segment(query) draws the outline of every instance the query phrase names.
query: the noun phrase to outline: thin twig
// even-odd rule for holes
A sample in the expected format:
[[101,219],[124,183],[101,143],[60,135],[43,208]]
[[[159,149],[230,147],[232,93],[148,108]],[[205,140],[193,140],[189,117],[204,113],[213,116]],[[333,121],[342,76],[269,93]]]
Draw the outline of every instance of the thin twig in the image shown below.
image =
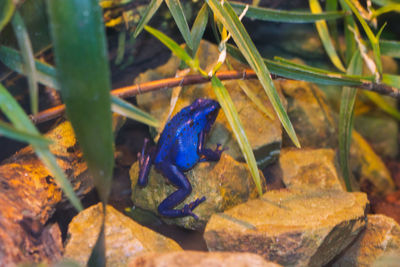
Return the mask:
[[[168,78],[134,85],[120,88],[111,91],[111,95],[117,96],[122,98],[126,98],[149,92],[181,86],[205,83],[209,82],[211,78],[206,78],[200,75],[189,75],[184,77],[180,77]],[[357,86],[358,88],[391,96],[397,99],[400,99],[400,91],[397,89],[384,84],[379,84],[371,82],[365,81],[361,85]],[[61,105],[39,112],[36,116],[31,115],[32,121],[36,124],[41,123],[56,118],[64,113],[65,109],[65,105]],[[250,79],[256,79],[257,77],[256,73],[252,70],[243,70],[241,71],[221,71],[214,74],[221,80]],[[277,75],[271,75],[271,79],[285,78]]]

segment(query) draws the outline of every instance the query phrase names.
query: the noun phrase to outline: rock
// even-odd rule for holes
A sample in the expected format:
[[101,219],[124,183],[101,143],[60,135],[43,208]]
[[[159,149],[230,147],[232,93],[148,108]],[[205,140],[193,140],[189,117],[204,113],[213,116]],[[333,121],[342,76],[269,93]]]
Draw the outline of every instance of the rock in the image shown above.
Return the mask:
[[[284,80],[280,82],[280,86],[284,94],[287,98],[288,104],[287,111],[300,142],[303,148],[330,148],[337,149],[338,145],[337,120],[335,114],[326,103],[325,97],[318,87],[309,83],[298,81]],[[350,155],[350,167],[355,178],[360,185],[367,192],[382,195],[392,192],[394,189],[394,184],[389,172],[384,164],[365,139],[355,131],[353,131]],[[293,146],[287,135],[284,133],[283,146]]]
[[[199,163],[192,169],[185,174],[192,186],[192,192],[176,209],[182,208],[184,205],[204,196],[207,200],[194,209],[194,213],[199,216],[199,221],[190,216],[172,219],[163,218],[167,224],[174,224],[189,229],[202,229],[205,225],[213,213],[220,212],[246,201],[250,198],[254,198],[258,196],[255,186],[248,168],[246,164],[235,161],[228,155],[223,153],[219,162],[205,162]],[[146,210],[150,210],[156,213],[159,204],[168,196],[173,193],[177,188],[167,182],[166,178],[152,168],[150,172],[148,185],[144,188],[137,186],[138,171],[139,171],[137,162],[130,168],[130,175],[132,183],[132,199],[136,206]],[[260,171],[261,181],[265,180]]]
[[295,190],[282,190],[278,191],[269,191],[260,198],[252,200],[228,210],[223,213],[214,214],[206,226],[204,237],[210,251],[230,251],[251,252],[259,254],[267,260],[279,263],[284,266],[320,266],[326,264],[351,243],[365,225],[366,213],[368,202],[366,194],[362,193],[349,193],[337,190],[325,191],[311,191],[303,192]]
[[277,267],[282,265],[265,261],[263,258],[255,254],[249,253],[214,252],[180,251],[182,252],[158,253],[148,253],[134,259],[129,265],[131,267],[163,267],[168,266],[181,267],[185,267],[189,266],[194,267],[201,267],[205,266],[210,267],[229,267],[233,266],[248,267]]
[[[355,117],[354,124],[355,129],[367,140],[376,153],[386,158],[395,158],[398,153],[398,135],[399,131],[398,126],[398,122],[393,118],[386,115],[381,115],[373,114],[371,115],[368,114],[364,115]],[[386,129],[383,132],[382,129]]]
[[385,254],[380,257],[374,262],[372,266],[375,267],[397,267],[399,266],[400,258],[400,250],[398,250],[393,252]]
[[366,266],[370,266],[382,256],[400,250],[400,226],[391,218],[381,215],[368,215],[367,224],[365,229],[352,245],[334,262],[332,266],[352,266],[357,267]]
[[360,187],[363,191],[373,195],[385,195],[394,191],[395,189],[395,185],[387,168],[378,155],[376,155],[371,147],[363,137],[355,131],[353,131],[352,138],[352,144],[350,150],[350,165],[353,173],[360,185]]
[[[178,251],[182,248],[174,241],[138,224],[116,210],[111,206],[107,206],[107,212],[105,233],[106,247],[106,260],[107,266],[124,266],[135,257],[143,253],[150,252],[163,252]],[[68,236],[64,257],[74,260],[82,265],[86,265],[97,238],[101,226],[102,208],[99,203],[81,212],[73,219],[69,225]]]
[[[279,154],[282,138],[282,134],[281,125],[277,116],[272,120],[259,110],[254,103],[250,101],[239,85],[237,81],[227,81],[223,83],[228,90],[238,112],[239,116],[255,155],[258,165],[261,168],[276,159]],[[227,120],[222,109],[208,137],[207,146],[212,146],[218,143],[225,147],[230,148],[224,152],[230,155],[237,160],[244,161],[242,154]],[[151,114],[156,118],[165,123],[168,116],[172,89],[164,90],[137,96],[137,102],[140,107]],[[199,97],[216,98],[210,83],[185,87],[180,94],[173,112],[173,115]],[[134,82],[139,83],[169,77],[175,77],[180,62],[176,57],[172,57],[165,65],[141,74]],[[200,64],[203,68],[207,69],[211,68],[218,58],[218,48],[214,45],[202,40],[198,53]],[[264,90],[259,82],[254,80],[243,81],[252,92],[265,104],[265,108],[271,113],[274,114],[272,106],[268,99]],[[239,70],[249,68],[227,55],[229,62],[233,65],[235,70]],[[220,70],[227,70],[226,65],[223,65]],[[286,103],[280,92],[282,102]],[[278,85],[277,90],[280,91]],[[160,129],[164,129],[163,125]]]
[[383,197],[381,196],[375,197],[377,196],[370,196],[371,206],[372,211],[377,214],[382,214],[392,218],[397,221],[400,225],[400,190],[397,190],[396,192],[390,193]]
[[341,179],[337,172],[338,166],[336,158],[336,152],[332,149],[286,149],[282,149],[279,161],[282,175],[282,179],[287,188],[293,189],[314,190],[325,190],[329,189],[338,190],[343,190],[345,186],[342,186]]

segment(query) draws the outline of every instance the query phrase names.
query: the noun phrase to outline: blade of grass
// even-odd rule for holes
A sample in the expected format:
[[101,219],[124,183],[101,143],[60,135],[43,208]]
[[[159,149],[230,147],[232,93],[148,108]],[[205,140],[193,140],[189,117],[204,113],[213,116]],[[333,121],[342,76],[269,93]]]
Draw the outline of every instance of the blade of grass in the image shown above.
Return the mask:
[[4,0],[0,1],[0,33],[3,29],[11,19],[13,14],[15,10],[15,5],[12,0]]
[[396,58],[400,58],[400,43],[399,41],[381,40],[379,42],[382,55],[383,54],[392,57]]
[[187,45],[190,49],[193,49],[193,46],[192,39],[189,27],[186,18],[179,0],[165,0],[166,3],[173,17],[175,22],[183,37]]
[[[339,152],[340,164],[342,172],[343,177],[345,181],[347,191],[351,192],[352,190],[350,179],[351,175],[349,164],[349,155],[353,125],[354,111],[355,100],[356,100],[357,89],[350,87],[344,87],[342,91],[340,110],[339,121],[338,133],[339,145]],[[359,51],[356,51],[349,65],[347,73],[352,74],[361,74],[362,70],[362,59]]]
[[392,4],[400,3],[400,0],[372,0],[373,3],[381,6]]
[[208,6],[204,3],[198,14],[193,24],[191,31],[191,36],[193,44],[192,53],[191,52],[192,57],[195,57],[197,51],[207,25],[209,13],[208,10]]
[[[330,31],[332,38],[334,41],[335,48],[341,58],[343,59],[344,57],[343,51],[340,46],[339,34],[338,29],[338,25],[336,20],[326,20],[328,25],[328,30]],[[325,8],[327,12],[337,12],[338,10],[338,0],[327,0],[326,3]]]
[[143,29],[144,27],[153,16],[163,2],[165,0],[152,0],[147,7],[143,15],[140,20],[134,33],[134,37],[136,38],[140,33]]
[[[319,14],[315,14],[308,12],[279,10],[262,7],[249,6],[248,10],[245,16],[249,18],[261,20],[266,21],[278,22],[297,23],[311,23],[315,22],[319,20],[333,20],[342,18],[345,16],[345,12],[323,12]],[[244,9],[246,5],[241,3],[231,2],[231,6],[235,11],[238,16]]]
[[[345,72],[346,71],[335,49],[334,45],[330,36],[327,24],[325,20],[321,20],[316,22],[315,23],[317,30],[323,45],[331,61],[336,67],[338,69],[341,71]],[[309,0],[310,9],[312,13],[317,14],[322,12],[322,9],[318,1],[319,0]]]
[[48,146],[51,142],[50,140],[45,138],[40,135],[36,135],[28,133],[28,132],[16,129],[7,123],[0,121],[0,135],[17,140],[18,141],[35,144],[35,145],[40,146]]
[[224,2],[223,6],[218,0],[205,0],[219,21],[221,21],[225,28],[229,31],[244,57],[251,67],[256,73],[258,78],[270,100],[283,126],[294,144],[300,148],[300,144],[294,130],[289,118],[281,102],[278,94],[275,88],[269,72],[263,61],[261,56],[256,48],[238,17],[228,2]]
[[24,68],[26,71],[28,82],[30,97],[31,110],[34,115],[38,112],[38,88],[36,72],[32,47],[28,33],[20,13],[16,11],[11,21],[13,26],[14,32],[17,39],[18,45],[21,51],[24,64]]
[[[354,33],[350,30],[354,28],[354,31],[358,32],[358,28],[353,17],[354,16],[346,16],[344,20],[344,24],[345,46],[345,50],[344,52],[346,61],[345,62],[347,66],[348,66],[354,54],[354,52],[357,48],[356,42],[354,37]],[[341,5],[342,9],[347,12],[351,12],[351,10],[344,0],[339,0]]]
[[[78,211],[82,210],[82,206],[80,201],[75,194],[72,186],[67,178],[61,169],[56,162],[56,158],[52,155],[47,146],[42,146],[35,143],[31,143],[35,151],[35,152],[52,174],[57,184],[58,184],[72,204]],[[23,110],[9,92],[0,84],[0,108],[12,123],[16,129],[36,136],[40,135],[39,131],[35,127]]]
[[[365,91],[364,94],[365,95],[377,106],[382,110],[393,117],[398,120],[400,120],[400,112],[394,107],[393,107],[387,103],[383,97],[378,94],[371,92]],[[396,85],[399,86],[399,83]]]
[[[113,103],[112,107],[113,111],[130,118],[146,124],[150,126],[158,125],[158,121],[149,114],[145,112],[138,109],[132,105],[125,101],[116,97],[112,97],[112,101]],[[48,86],[57,90],[60,90],[60,86],[56,78],[56,71],[54,67],[46,63],[36,60],[35,59],[35,63],[37,71],[38,79],[43,85]],[[11,69],[21,74],[25,74],[22,63],[22,59],[20,53],[13,49],[8,47],[0,46],[0,60]]]
[[[291,62],[289,64],[281,62],[277,62],[272,60],[267,59],[263,59],[266,64],[273,74],[281,76],[286,78],[298,80],[302,80],[319,84],[332,85],[340,85],[357,86],[361,85],[363,81],[370,81],[374,78],[370,77],[347,75],[339,73],[332,72],[328,72],[325,70],[320,69],[319,71],[314,71],[317,69],[307,66],[298,64]],[[240,51],[235,47],[227,43],[227,49],[230,54],[237,59],[242,62],[246,62]]]
[[111,96],[112,102],[112,110],[117,113],[121,115],[125,116],[143,123],[153,127],[158,128],[159,124],[158,120],[154,118],[154,117],[129,103],[115,96]]
[[[0,61],[5,65],[12,70],[21,74],[27,74],[23,64],[23,60],[21,54],[16,50],[10,47],[0,46]],[[52,88],[59,89],[59,85],[56,76],[56,72],[54,67],[44,62],[38,61],[40,60],[35,60],[35,65],[36,71],[37,81],[43,84]]]
[[145,26],[145,30],[147,31],[153,35],[157,38],[166,46],[179,58],[185,62],[190,68],[195,70],[199,70],[199,66],[197,61],[193,60],[185,50],[185,49],[180,46],[170,38],[159,31],[149,26]]
[[217,77],[214,76],[211,78],[212,86],[223,111],[233,131],[240,148],[248,165],[257,189],[260,196],[262,195],[262,189],[261,182],[257,165],[252,149],[239,118],[239,116],[233,103],[228,92],[222,83]]
[[400,4],[395,4],[391,3],[391,4],[386,5],[373,12],[372,13],[371,19],[373,19],[383,14],[394,11],[399,13],[400,11]]
[[378,33],[377,38],[374,34],[366,22],[358,11],[357,9],[350,0],[344,0],[349,7],[355,15],[359,21],[363,28],[370,42],[373,52],[374,56],[374,60],[378,70],[378,72],[381,76],[382,72],[382,63],[380,57],[379,37],[380,33]]

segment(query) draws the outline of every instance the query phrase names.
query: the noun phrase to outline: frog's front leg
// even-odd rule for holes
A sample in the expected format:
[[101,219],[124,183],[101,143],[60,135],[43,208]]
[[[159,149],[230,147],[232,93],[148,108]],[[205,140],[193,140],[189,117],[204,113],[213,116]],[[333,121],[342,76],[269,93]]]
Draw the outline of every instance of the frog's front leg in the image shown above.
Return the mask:
[[151,148],[147,149],[147,144],[149,143],[149,139],[145,138],[144,143],[141,153],[140,152],[138,153],[139,171],[139,175],[137,184],[142,187],[146,186],[148,182],[148,177],[151,167],[152,163],[152,159],[154,151],[154,148]]
[[162,215],[168,217],[176,217],[193,216],[197,220],[199,217],[192,212],[198,205],[205,201],[206,198],[197,199],[189,204],[184,205],[183,209],[172,209],[180,203],[191,193],[192,189],[191,184],[182,172],[176,166],[169,162],[161,162],[154,167],[159,171],[174,185],[179,189],[164,199],[158,207],[158,212]]
[[205,138],[206,134],[205,131],[201,131],[199,135],[198,149],[198,153],[201,157],[200,162],[209,161],[219,161],[220,158],[222,153],[225,149],[220,149],[221,145],[219,144],[217,144],[217,148],[214,150],[206,148],[205,147]]

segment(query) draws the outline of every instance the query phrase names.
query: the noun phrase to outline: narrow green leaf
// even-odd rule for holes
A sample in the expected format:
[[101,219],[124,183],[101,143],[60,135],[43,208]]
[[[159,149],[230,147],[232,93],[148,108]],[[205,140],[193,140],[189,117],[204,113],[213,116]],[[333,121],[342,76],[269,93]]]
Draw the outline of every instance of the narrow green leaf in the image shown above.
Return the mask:
[[[5,65],[12,70],[21,74],[27,74],[23,64],[22,56],[19,52],[12,48],[3,46],[0,46],[0,61]],[[56,71],[54,67],[44,62],[35,59],[35,64],[37,80],[44,85],[48,86],[57,90],[60,88],[60,87],[56,78]]]
[[[335,49],[334,45],[330,36],[327,24],[325,20],[321,20],[323,21],[319,21],[315,22],[316,27],[321,40],[326,52],[334,65],[341,71],[345,72],[346,71]],[[322,10],[318,0],[309,0],[310,8],[311,12],[316,14],[322,12]]]
[[[345,62],[347,67],[353,56],[355,51],[357,48],[356,41],[354,37],[354,33],[350,30],[353,29],[357,32],[358,32],[358,28],[353,17],[354,16],[346,16],[344,20],[344,25],[345,45],[345,51],[344,51],[346,62]],[[351,12],[351,10],[344,0],[339,0],[343,10],[347,12]]]
[[212,86],[223,111],[233,131],[240,148],[248,165],[257,189],[260,196],[262,195],[262,189],[261,182],[257,165],[252,149],[239,118],[239,114],[238,114],[230,96],[228,92],[222,83],[217,77],[214,76],[211,78]]
[[[342,91],[340,110],[339,121],[338,133],[339,145],[339,153],[340,163],[344,180],[346,185],[347,191],[352,191],[351,183],[350,180],[351,174],[349,166],[349,156],[353,124],[354,106],[356,98],[357,89],[349,87],[344,87]],[[359,51],[356,51],[349,65],[347,73],[352,74],[361,74],[362,70],[362,59]]]
[[193,44],[192,53],[192,57],[194,57],[198,49],[200,42],[202,38],[207,25],[209,13],[208,10],[208,6],[204,3],[198,14],[195,20],[191,30],[191,36]]
[[[377,106],[382,110],[393,117],[398,120],[400,120],[400,111],[388,104],[382,96],[376,93],[367,91],[362,92]],[[390,86],[390,82],[388,82],[388,78],[386,74],[384,74],[384,78]],[[400,80],[398,75],[394,80],[391,81]],[[397,83],[396,87],[399,87],[400,83]]]
[[[338,52],[340,56],[343,60],[344,56],[343,51],[340,46],[339,34],[338,29],[337,20],[327,20],[328,28],[334,41],[335,48]],[[338,0],[327,0],[326,3],[325,8],[327,12],[337,12],[338,10]]]
[[372,0],[373,3],[381,6],[392,4],[400,3],[400,0]]
[[123,60],[125,52],[126,33],[126,31],[125,30],[121,30],[119,33],[118,40],[117,57],[116,55],[115,61],[115,65],[120,65]]
[[[319,84],[332,85],[340,85],[357,86],[361,85],[365,81],[370,81],[374,78],[370,77],[356,76],[332,72],[328,72],[325,70],[320,69],[319,71],[316,71],[316,68],[298,64],[292,62],[288,63],[278,62],[267,59],[263,59],[265,63],[271,71],[271,73],[290,79],[301,80],[315,83]],[[230,54],[234,57],[240,61],[245,62],[245,60],[239,50],[233,46],[227,43],[227,49]]]
[[274,108],[283,126],[291,139],[296,146],[300,148],[300,144],[295,133],[294,129],[286,112],[281,102],[278,94],[275,88],[269,72],[262,58],[239,19],[230,5],[226,0],[223,5],[217,0],[205,0],[210,7],[219,21],[221,21],[225,28],[229,31],[238,47],[248,63],[256,73]]
[[147,31],[157,38],[166,46],[179,58],[185,62],[189,67],[195,70],[199,69],[198,68],[198,62],[194,61],[185,50],[174,41],[170,38],[161,32],[149,26],[145,26],[145,30]]
[[[67,178],[61,169],[56,162],[56,158],[52,155],[47,146],[41,146],[36,143],[32,143],[35,152],[52,174],[56,182],[64,192],[66,196],[70,201],[73,206],[79,211],[82,210],[82,206],[74,191],[72,186]],[[30,134],[35,135],[40,135],[39,131],[35,127],[23,110],[8,91],[0,84],[0,109],[9,119],[17,130],[23,131]]]
[[193,46],[192,39],[189,27],[185,16],[181,5],[179,0],[165,0],[166,3],[175,21],[187,45],[190,49],[193,49]]
[[363,28],[370,42],[374,55],[375,64],[376,64],[378,71],[379,74],[382,74],[382,63],[380,57],[380,55],[379,38],[376,38],[376,37],[370,28],[367,23],[350,0],[344,0],[349,7],[355,15],[359,21]]
[[3,29],[11,19],[13,14],[15,10],[15,5],[12,0],[4,0],[0,1],[0,33]]
[[143,123],[153,127],[158,128],[159,124],[158,120],[146,112],[121,99],[115,96],[111,96],[112,102],[112,110],[117,113],[124,116]]
[[21,16],[17,10],[14,15],[11,21],[12,21],[13,28],[17,39],[18,45],[21,51],[24,64],[24,68],[27,76],[30,95],[31,110],[34,115],[38,112],[38,88],[36,72],[33,52],[31,44],[27,30]]
[[151,0],[139,22],[136,29],[134,33],[134,37],[136,38],[140,33],[143,29],[144,27],[153,16],[163,2],[165,0]]
[[392,3],[387,5],[386,5],[373,12],[372,11],[372,15],[370,19],[373,19],[383,14],[394,11],[399,13],[400,11],[400,4],[396,4]]
[[379,42],[382,55],[383,54],[392,57],[396,58],[400,58],[400,43],[399,41],[381,40]]
[[0,135],[17,140],[22,142],[31,143],[36,145],[45,147],[51,143],[51,141],[45,138],[40,135],[31,134],[25,131],[20,130],[16,129],[7,123],[0,121]]
[[[321,20],[333,20],[345,17],[345,12],[325,12],[318,14],[313,14],[309,12],[279,10],[262,7],[249,6],[248,10],[246,13],[245,17],[266,21],[280,22],[295,23],[312,23]],[[246,5],[241,3],[232,2],[231,4],[233,8],[238,15],[242,13]]]
[[73,0],[69,1],[59,0],[49,0],[48,3],[51,31],[54,43],[54,51],[58,75],[63,99],[66,106],[67,116],[71,122],[87,163],[102,202],[106,204],[111,184],[114,158],[113,153],[113,142],[110,93],[110,77],[102,12],[97,0]]

